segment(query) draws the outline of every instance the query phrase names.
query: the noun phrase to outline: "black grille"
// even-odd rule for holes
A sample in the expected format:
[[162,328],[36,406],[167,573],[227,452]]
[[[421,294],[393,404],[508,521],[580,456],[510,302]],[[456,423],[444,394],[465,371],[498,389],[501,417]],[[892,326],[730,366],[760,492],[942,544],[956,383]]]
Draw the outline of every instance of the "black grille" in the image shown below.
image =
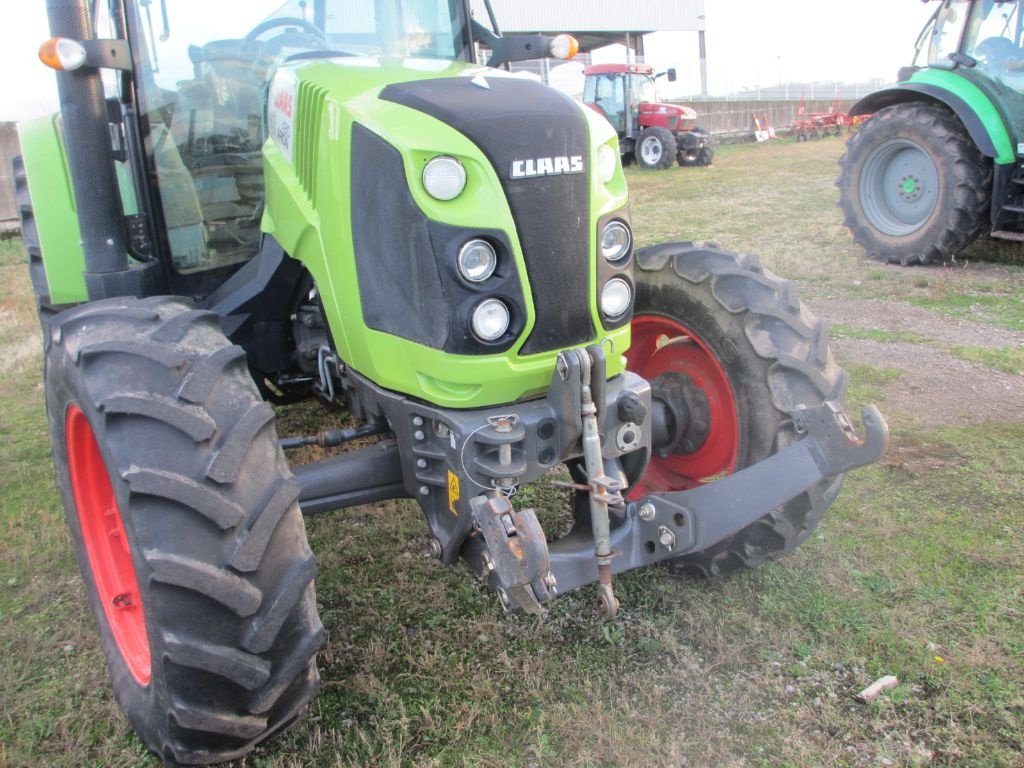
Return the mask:
[[353,240],[358,280],[364,320],[368,327],[439,349],[444,348],[449,332],[449,316],[426,218],[411,196],[399,152],[363,126],[354,123],[352,131],[351,204]]
[[[587,125],[579,107],[566,95],[531,81],[495,76],[486,78],[487,88],[474,84],[469,78],[451,78],[411,82],[386,87],[380,98],[424,112],[453,127],[478,146],[493,165],[507,197],[528,270],[536,316],[536,325],[520,354],[533,354],[580,344],[595,337],[590,312],[590,263],[588,136]],[[513,162],[562,157],[583,157],[585,172],[517,179],[509,178]]]

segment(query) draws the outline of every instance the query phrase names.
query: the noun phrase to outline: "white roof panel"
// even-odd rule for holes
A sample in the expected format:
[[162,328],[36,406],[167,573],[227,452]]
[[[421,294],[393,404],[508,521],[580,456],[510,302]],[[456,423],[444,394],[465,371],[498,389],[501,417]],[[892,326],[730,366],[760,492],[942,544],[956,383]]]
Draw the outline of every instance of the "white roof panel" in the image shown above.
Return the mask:
[[[627,0],[561,0],[557,3],[550,0],[490,0],[502,32],[573,31],[605,32],[634,31],[698,31],[699,17],[704,16],[704,0],[640,0],[634,3]],[[487,26],[487,17],[482,0],[472,0],[475,16]]]

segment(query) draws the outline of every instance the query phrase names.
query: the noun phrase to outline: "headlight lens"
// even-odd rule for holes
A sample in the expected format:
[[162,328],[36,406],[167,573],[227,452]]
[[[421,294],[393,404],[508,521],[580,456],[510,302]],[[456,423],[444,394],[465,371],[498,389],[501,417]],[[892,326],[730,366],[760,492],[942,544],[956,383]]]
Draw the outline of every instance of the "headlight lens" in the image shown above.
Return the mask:
[[466,185],[466,173],[464,167],[457,159],[446,156],[440,156],[434,158],[427,163],[423,171],[422,180],[425,188],[432,197],[444,201],[452,200],[461,194]]
[[602,254],[606,260],[613,263],[621,260],[628,254],[631,243],[631,233],[626,224],[620,221],[611,221],[602,231],[601,246]]
[[605,315],[612,318],[620,316],[628,309],[631,299],[631,289],[628,283],[620,278],[613,278],[606,283],[601,294],[601,308]]
[[612,146],[605,144],[598,147],[598,169],[599,177],[603,183],[608,183],[614,177],[618,162],[617,151]]
[[493,247],[486,241],[479,239],[475,239],[463,244],[458,256],[458,269],[463,278],[471,282],[481,282],[489,278],[494,272],[497,265],[497,256]]
[[510,316],[508,308],[501,300],[491,298],[481,302],[473,312],[471,322],[473,332],[481,341],[490,342],[499,339],[508,329],[510,321]]

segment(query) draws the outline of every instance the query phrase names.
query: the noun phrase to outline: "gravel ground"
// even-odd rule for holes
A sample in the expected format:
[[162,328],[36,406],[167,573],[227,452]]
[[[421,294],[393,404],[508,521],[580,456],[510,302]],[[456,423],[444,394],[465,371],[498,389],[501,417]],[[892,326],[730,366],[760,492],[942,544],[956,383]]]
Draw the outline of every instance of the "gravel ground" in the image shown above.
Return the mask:
[[996,348],[1012,345],[1024,347],[1024,334],[1004,328],[946,317],[924,309],[893,301],[837,298],[815,298],[807,303],[814,313],[834,324],[893,332],[914,332],[937,345],[848,338],[833,339],[832,345],[841,360],[902,371],[902,376],[887,385],[885,400],[878,404],[884,413],[898,414],[903,421],[924,426],[981,424],[990,421],[1024,422],[1024,375],[999,372],[977,363],[961,360],[943,349],[962,346]]

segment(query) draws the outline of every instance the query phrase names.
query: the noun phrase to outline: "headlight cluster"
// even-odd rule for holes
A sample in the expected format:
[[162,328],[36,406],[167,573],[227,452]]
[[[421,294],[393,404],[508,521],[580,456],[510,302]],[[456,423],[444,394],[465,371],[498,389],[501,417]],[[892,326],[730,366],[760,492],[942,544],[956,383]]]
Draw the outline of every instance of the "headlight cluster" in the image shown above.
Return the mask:
[[[457,269],[462,278],[471,284],[482,284],[493,276],[498,265],[498,255],[493,245],[487,240],[476,238],[468,241],[460,248],[457,259]],[[489,297],[478,303],[472,311],[470,322],[472,332],[477,339],[486,343],[497,341],[508,331],[511,321],[511,313],[507,304],[501,298]]]
[[493,246],[485,240],[479,239],[473,239],[463,245],[458,255],[458,269],[463,278],[470,282],[477,283],[485,281],[493,274],[497,265],[497,256]]
[[[613,274],[625,268],[629,263],[632,252],[632,236],[628,225],[623,220],[613,219],[602,228],[600,239],[600,253],[610,267]],[[599,299],[601,312],[609,319],[613,321],[623,316],[630,307],[632,300],[632,284],[623,276],[617,274],[604,282]],[[601,271],[606,274],[610,271],[606,268]]]
[[600,298],[602,311],[609,317],[614,319],[620,316],[629,308],[632,296],[631,288],[625,280],[617,277],[610,280],[603,287]]
[[[465,191],[467,180],[466,170],[460,161],[455,158],[441,155],[433,158],[424,165],[422,176],[423,188],[434,198],[441,201],[452,201]],[[469,284],[480,285],[493,276],[498,266],[498,255],[492,243],[480,238],[474,238],[464,243],[458,252],[457,267],[460,276]],[[510,327],[511,313],[507,304],[500,298],[492,296],[481,301],[473,308],[470,318],[470,324],[473,335],[481,342],[492,343],[502,338]]]
[[465,188],[467,179],[465,168],[457,159],[447,156],[439,156],[430,160],[423,169],[422,180],[425,189],[433,197],[442,201],[449,201],[459,196]]
[[611,181],[615,174],[619,160],[617,150],[608,144],[603,144],[598,149],[597,157],[598,159],[598,174],[601,181],[606,184]]

